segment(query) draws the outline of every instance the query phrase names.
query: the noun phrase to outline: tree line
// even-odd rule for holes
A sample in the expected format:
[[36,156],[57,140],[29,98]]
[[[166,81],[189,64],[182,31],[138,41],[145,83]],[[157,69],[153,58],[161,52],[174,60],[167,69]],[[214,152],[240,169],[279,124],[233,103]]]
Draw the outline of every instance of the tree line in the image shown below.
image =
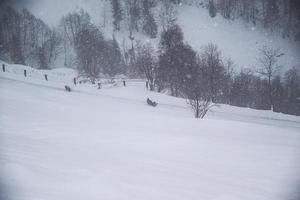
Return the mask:
[[294,67],[281,76],[278,61],[282,55],[279,50],[266,47],[262,47],[258,65],[256,70],[245,69],[238,72],[233,71],[234,63],[231,59],[223,59],[221,50],[216,45],[211,43],[206,45],[201,52],[197,52],[188,44],[184,40],[184,36],[180,26],[176,24],[172,9],[168,11],[173,14],[163,16],[166,22],[160,37],[159,48],[155,48],[152,43],[132,40],[131,47],[120,45],[114,36],[110,40],[104,37],[100,27],[95,26],[91,21],[89,14],[82,10],[65,15],[61,20],[59,27],[51,29],[41,20],[34,16],[25,9],[19,12],[12,8],[8,7],[0,18],[0,53],[1,59],[15,63],[30,65],[39,68],[48,69],[53,61],[58,57],[62,58],[66,66],[76,66],[80,76],[86,77],[94,84],[101,75],[113,77],[119,74],[124,74],[130,77],[144,78],[148,80],[150,90],[160,92],[168,92],[173,96],[185,98],[194,111],[195,117],[203,118],[211,106],[221,103],[237,106],[268,110],[296,115],[300,115],[300,75],[299,68]]
[[105,39],[100,29],[91,22],[89,14],[82,10],[68,14],[62,18],[59,27],[50,29],[42,20],[37,18],[26,9],[18,11],[11,7],[7,7],[1,16],[0,21],[0,59],[4,60],[8,62],[26,65],[41,69],[49,69],[57,59],[63,59],[66,67],[76,66],[80,75],[85,76],[93,81],[101,73],[112,77],[118,73],[125,73],[124,69],[123,57],[118,43],[114,37],[111,39]]
[[207,0],[205,5],[208,9],[211,17],[215,17],[218,12],[221,15],[226,19],[230,20],[241,19],[249,23],[253,26],[259,26],[263,27],[268,30],[279,33],[283,38],[289,38],[297,40],[300,40],[300,4],[298,0],[253,0],[249,1],[245,0]]
[[[269,31],[278,33],[284,38],[289,38],[297,40],[300,40],[300,4],[298,0],[253,0],[249,1],[243,0],[127,0],[123,1],[119,0],[110,0],[113,8],[113,17],[115,30],[121,30],[121,22],[125,22],[125,23],[130,31],[141,31],[154,39],[157,35],[158,24],[160,24],[162,29],[165,30],[168,26],[173,25],[176,20],[176,6],[181,4],[201,6],[208,9],[210,17],[214,17],[219,14],[226,19],[230,20],[241,19],[253,26],[257,26],[262,27]],[[153,8],[159,9],[158,16],[154,16]],[[159,19],[159,23],[155,22]]]
[[59,46],[62,40],[57,31],[48,27],[43,21],[37,18],[33,15],[26,9],[22,9],[21,13],[10,7],[7,7],[3,13],[0,20],[0,51],[1,59],[21,64],[28,64],[39,68],[48,69],[50,65],[57,57],[61,50]]
[[148,63],[146,67],[140,64],[138,66],[150,83],[155,85],[149,88],[159,92],[166,90],[173,96],[186,98],[193,109],[195,113],[195,117],[204,117],[211,106],[221,103],[242,107],[247,107],[257,109],[269,110],[296,115],[300,115],[300,73],[299,68],[294,67],[286,72],[282,77],[280,74],[280,67],[277,62],[283,54],[277,49],[273,49],[265,46],[260,51],[260,55],[258,65],[255,70],[245,69],[235,73],[233,69],[234,65],[232,59],[223,59],[221,50],[214,44],[207,44],[202,52],[196,52],[191,46],[184,42],[184,37],[181,29],[178,25],[174,25],[161,33],[160,46],[156,56],[153,56],[153,48],[150,44],[146,44],[142,47],[137,48],[139,63]]

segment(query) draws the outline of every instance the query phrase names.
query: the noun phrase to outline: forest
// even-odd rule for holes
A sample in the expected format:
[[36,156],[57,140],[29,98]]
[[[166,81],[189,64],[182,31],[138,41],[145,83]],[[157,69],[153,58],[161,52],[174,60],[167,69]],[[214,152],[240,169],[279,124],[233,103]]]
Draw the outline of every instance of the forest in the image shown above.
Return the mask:
[[[196,118],[203,118],[210,107],[219,104],[226,104],[235,106],[274,111],[295,115],[300,115],[300,66],[294,66],[286,72],[282,72],[278,61],[284,54],[280,49],[276,49],[266,46],[260,49],[259,65],[254,69],[243,69],[236,72],[234,60],[222,57],[222,52],[218,46],[210,42],[200,51],[195,51],[184,39],[184,34],[177,22],[176,6],[183,4],[191,4],[207,8],[207,12],[212,18],[219,14],[228,20],[235,20],[239,19],[278,34],[281,37],[296,41],[300,40],[300,20],[299,3],[295,0],[255,0],[251,1],[235,0],[210,0],[206,1],[178,0],[125,0],[107,0],[113,20],[112,24],[114,32],[110,39],[105,37],[100,26],[92,22],[89,13],[83,10],[71,12],[62,17],[58,27],[51,27],[31,13],[26,9],[19,10],[9,6],[1,10],[0,21],[0,59],[7,62],[28,65],[40,69],[49,69],[53,67],[58,59],[62,59],[65,67],[76,68],[80,77],[84,77],[94,83],[103,76],[112,78],[118,75],[125,75],[129,78],[143,78],[147,80],[150,91],[167,92],[172,96],[185,98],[193,109]],[[114,33],[124,30],[128,31],[129,46],[117,40]],[[160,41],[158,47],[148,41],[143,41],[135,39],[136,32],[143,34],[149,38],[156,38]],[[107,24],[103,16],[103,25]]]

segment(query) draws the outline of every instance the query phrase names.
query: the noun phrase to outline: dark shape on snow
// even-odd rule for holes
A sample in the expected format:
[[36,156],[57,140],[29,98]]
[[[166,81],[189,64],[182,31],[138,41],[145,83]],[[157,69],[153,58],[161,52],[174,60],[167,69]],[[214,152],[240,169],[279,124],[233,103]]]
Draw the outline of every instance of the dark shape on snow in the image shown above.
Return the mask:
[[158,104],[154,101],[151,101],[148,97],[147,100],[147,104],[151,106],[156,107],[157,105]]
[[65,85],[65,90],[69,92],[71,92],[71,88],[69,86]]
[[73,82],[75,86],[76,84],[76,78],[73,78]]

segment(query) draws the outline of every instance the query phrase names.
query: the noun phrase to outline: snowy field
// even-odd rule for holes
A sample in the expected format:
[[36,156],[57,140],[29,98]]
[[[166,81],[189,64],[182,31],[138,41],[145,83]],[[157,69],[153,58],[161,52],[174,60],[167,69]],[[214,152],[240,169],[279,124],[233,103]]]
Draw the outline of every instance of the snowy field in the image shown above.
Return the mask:
[[[25,78],[19,73],[0,73],[0,183],[3,199],[30,200],[80,200],[84,199],[127,200],[242,200],[296,200],[300,178],[300,117],[223,105],[214,109],[204,120],[194,119],[191,111],[183,100],[145,90],[145,82],[127,80],[127,86],[123,87],[121,83],[113,87],[104,85],[103,89],[97,91],[96,86],[86,85],[73,86],[73,92],[69,93],[63,90],[64,84],[71,83],[74,72],[60,69],[60,73],[54,71],[47,82],[35,72],[31,77]],[[155,109],[146,105],[147,96],[159,103]],[[18,67],[10,66],[10,71]]]

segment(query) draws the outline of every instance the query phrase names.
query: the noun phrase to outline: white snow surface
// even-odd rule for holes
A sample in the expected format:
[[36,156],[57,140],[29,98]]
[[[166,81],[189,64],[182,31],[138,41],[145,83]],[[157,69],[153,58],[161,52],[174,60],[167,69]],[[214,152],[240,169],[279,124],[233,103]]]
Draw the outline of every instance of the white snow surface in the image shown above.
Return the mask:
[[[16,73],[0,72],[0,184],[5,190],[6,199],[27,200],[80,200],[84,199],[139,200],[143,199],[170,200],[205,200],[268,200],[297,199],[297,187],[300,179],[300,117],[264,111],[221,105],[215,108],[204,120],[194,119],[191,111],[183,99],[177,98],[145,90],[145,81],[127,80],[126,88],[119,82],[115,85],[106,85],[99,91],[96,86],[85,84],[72,86],[73,92],[64,91],[64,84],[72,84],[71,78],[75,72],[61,69],[61,73],[70,78],[65,80],[59,75],[46,81],[42,78],[37,78],[39,71],[33,72],[31,77],[26,78],[16,70],[22,66],[6,65],[9,70]],[[158,102],[158,106],[154,108],[145,104],[148,97]]]

